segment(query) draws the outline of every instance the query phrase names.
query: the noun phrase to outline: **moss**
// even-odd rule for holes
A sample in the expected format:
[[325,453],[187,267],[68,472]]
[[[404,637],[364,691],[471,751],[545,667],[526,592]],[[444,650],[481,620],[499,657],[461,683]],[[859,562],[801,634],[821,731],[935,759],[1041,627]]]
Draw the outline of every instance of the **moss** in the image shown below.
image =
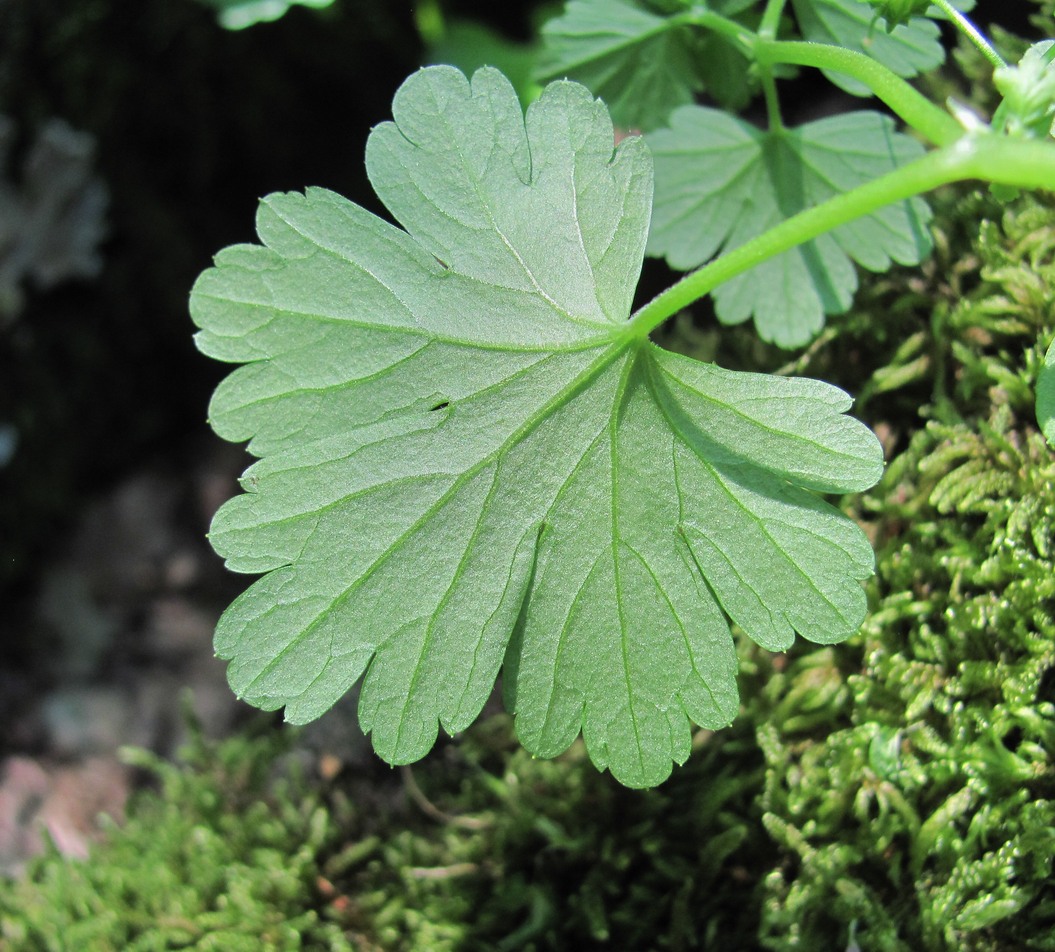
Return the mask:
[[[429,829],[404,828],[379,844],[376,856],[343,883],[353,904],[371,903],[376,942],[384,949],[503,950],[616,948],[690,950],[720,942],[736,949],[751,949],[758,920],[745,898],[763,870],[765,838],[754,801],[762,782],[762,760],[748,728],[698,737],[698,750],[690,765],[658,791],[630,792],[594,770],[580,744],[558,761],[535,761],[513,743],[508,718],[496,716],[447,753],[413,772],[425,795],[439,811]],[[436,937],[442,923],[452,932]]]
[[985,222],[969,256],[977,282],[962,295],[939,296],[930,324],[914,347],[927,356],[932,402],[921,411],[929,420],[912,434],[862,508],[877,541],[877,575],[871,587],[872,609],[861,635],[832,653],[825,684],[827,718],[817,713],[817,693],[805,691],[825,653],[800,657],[767,690],[783,705],[755,712],[768,765],[764,823],[786,855],[767,878],[761,937],[766,947],[780,950],[834,947],[853,933],[862,948],[882,950],[1055,949],[1050,923],[1055,916],[1052,858],[1055,850],[1055,621],[1051,615],[1055,589],[1055,460],[1032,420],[1032,381],[1055,320],[1055,218],[1049,205],[1025,199],[996,222]]
[[205,743],[198,734],[182,765],[167,764],[141,752],[134,759],[158,779],[161,788],[141,794],[130,806],[128,823],[122,828],[112,827],[106,843],[83,862],[66,861],[54,850],[36,862],[23,880],[0,887],[0,948],[32,952],[194,949],[234,952],[240,950],[351,949],[339,928],[322,920],[312,906],[317,902],[316,856],[336,839],[337,829],[330,812],[291,773],[276,781],[270,767],[286,742],[271,732],[260,737],[242,736],[216,747]]
[[[920,432],[889,472],[885,489],[904,501],[885,515],[874,610],[857,642],[841,651],[858,662],[854,670],[832,669],[828,691],[852,697],[833,717],[826,737],[783,729],[779,720],[759,728],[769,767],[765,800],[767,829],[787,852],[786,861],[768,877],[763,934],[770,949],[817,948],[844,938],[851,922],[864,949],[1055,949],[1046,925],[1055,913],[1051,862],[1055,851],[1055,691],[1055,625],[1050,610],[1055,590],[1050,537],[1055,506],[1055,461],[1037,433],[1012,430],[1003,412],[976,433],[964,425],[932,424]],[[791,688],[807,675],[799,662],[788,675]]]

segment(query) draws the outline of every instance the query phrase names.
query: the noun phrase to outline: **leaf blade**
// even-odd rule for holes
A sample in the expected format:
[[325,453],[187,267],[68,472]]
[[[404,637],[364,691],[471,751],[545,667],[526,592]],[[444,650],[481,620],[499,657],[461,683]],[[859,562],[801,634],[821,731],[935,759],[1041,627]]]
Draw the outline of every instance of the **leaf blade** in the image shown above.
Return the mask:
[[[792,6],[803,37],[809,41],[839,46],[869,55],[900,76],[908,78],[939,66],[945,57],[937,24],[926,18],[914,17],[909,23],[902,23],[889,32],[877,23],[874,8],[861,0],[792,0]],[[861,81],[832,70],[824,70],[825,77],[847,92],[859,96],[871,95],[870,91]]]
[[679,24],[674,18],[658,15],[629,0],[569,0],[563,13],[542,26],[544,44],[536,75],[542,81],[566,77],[583,83],[606,102],[614,120],[625,129],[650,129],[662,124],[673,108],[691,101],[702,85],[695,66],[694,38],[690,27]]
[[[819,120],[794,129],[760,131],[735,118],[705,107],[685,106],[673,113],[669,128],[648,135],[656,163],[656,198],[648,254],[665,257],[671,266],[685,271],[703,263],[719,250],[735,248],[792,215],[890,171],[922,153],[919,144],[893,131],[892,122],[878,113],[857,112]],[[858,283],[852,262],[872,270],[884,270],[894,263],[917,263],[930,250],[929,209],[920,198],[884,207],[775,257],[718,287],[713,295],[719,319],[731,324],[753,319],[762,337],[786,348],[804,344],[823,327],[824,315],[847,311]]]
[[[438,66],[408,80],[395,113],[408,127],[379,126],[367,155],[376,189],[408,230],[404,232],[325,190],[268,198],[257,217],[262,245],[227,249],[194,286],[192,309],[203,351],[240,366],[217,391],[211,410],[215,429],[261,456],[243,475],[244,492],[215,516],[211,542],[237,572],[267,572],[230,606],[217,628],[216,646],[238,695],[300,723],[317,717],[361,678],[360,720],[381,757],[400,764],[423,757],[439,732],[462,730],[479,714],[502,667],[519,734],[533,753],[552,757],[582,733],[594,761],[631,786],[654,786],[688,755],[691,723],[720,727],[735,716],[736,660],[727,618],[745,619],[761,643],[784,644],[793,630],[821,641],[844,636],[858,605],[842,608],[842,626],[816,614],[814,588],[844,602],[866,568],[862,533],[809,491],[865,485],[878,471],[876,439],[844,415],[850,399],[827,384],[731,374],[665,354],[627,333],[630,304],[647,234],[651,178],[650,156],[640,140],[613,149],[613,128],[602,106],[575,84],[552,84],[523,118],[513,90],[495,71],[482,70],[471,80]],[[701,534],[719,503],[695,496],[730,494],[699,474],[708,468],[781,516],[778,583],[755,580],[753,602],[723,578]],[[735,554],[746,565],[754,549]]]

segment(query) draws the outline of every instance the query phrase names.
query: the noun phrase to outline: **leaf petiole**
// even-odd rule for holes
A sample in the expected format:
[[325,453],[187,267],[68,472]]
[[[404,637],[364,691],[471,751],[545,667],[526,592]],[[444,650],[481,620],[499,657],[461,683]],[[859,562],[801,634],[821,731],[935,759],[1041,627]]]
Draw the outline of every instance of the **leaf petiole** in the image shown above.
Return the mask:
[[786,0],[768,0],[762,18],[759,28],[759,34],[769,39],[775,39],[777,35]]
[[931,0],[976,47],[995,68],[1000,68],[1007,65],[1002,58],[972,21],[968,18],[948,0]]
[[853,50],[814,42],[772,40],[760,37],[754,42],[753,51],[759,64],[765,66],[780,64],[806,66],[837,71],[861,81],[904,122],[936,146],[944,146],[957,141],[965,132],[955,118],[933,103],[885,66],[866,55]]
[[750,52],[754,42],[756,34],[741,23],[710,10],[703,6],[699,5],[687,11],[670,18],[667,21],[670,26],[685,25],[697,26],[723,35],[735,41],[746,52]]
[[973,179],[1031,189],[1055,190],[1055,148],[1046,143],[1008,139],[989,132],[962,135],[957,141],[929,153],[884,176],[798,214],[684,277],[635,313],[627,324],[627,336],[641,339],[674,314],[709,293],[720,284],[747,271],[770,258],[880,208],[954,182]]

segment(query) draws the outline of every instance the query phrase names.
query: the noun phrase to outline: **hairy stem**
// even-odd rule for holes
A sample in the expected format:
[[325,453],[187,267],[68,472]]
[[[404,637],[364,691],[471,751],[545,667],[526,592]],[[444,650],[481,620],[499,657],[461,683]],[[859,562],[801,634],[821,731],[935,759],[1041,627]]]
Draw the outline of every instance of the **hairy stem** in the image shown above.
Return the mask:
[[670,18],[667,22],[673,25],[681,25],[685,24],[702,27],[706,29],[726,36],[735,41],[740,47],[746,51],[752,47],[755,33],[736,21],[709,10],[697,8]]
[[1039,142],[1008,139],[989,133],[962,136],[958,141],[927,154],[886,175],[796,215],[683,278],[634,314],[627,325],[628,335],[642,339],[664,321],[730,279],[787,250],[882,207],[953,182],[974,179],[1024,188],[1055,190],[1055,146]]
[[760,65],[759,68],[760,80],[763,91],[767,110],[768,124],[770,132],[778,132],[784,129],[779,100],[776,88],[776,82],[769,67]]
[[1003,59],[986,38],[970,20],[948,0],[932,0],[935,6],[939,7],[961,32],[976,46],[996,69],[1006,65]]
[[770,39],[775,39],[777,35],[780,21],[787,0],[768,0],[763,15],[759,28],[759,34]]
[[953,117],[925,97],[886,67],[862,53],[830,45],[803,41],[781,41],[759,38],[754,45],[754,51],[760,65],[781,63],[835,70],[861,81],[904,122],[935,145],[944,146],[956,141],[963,135],[964,130]]

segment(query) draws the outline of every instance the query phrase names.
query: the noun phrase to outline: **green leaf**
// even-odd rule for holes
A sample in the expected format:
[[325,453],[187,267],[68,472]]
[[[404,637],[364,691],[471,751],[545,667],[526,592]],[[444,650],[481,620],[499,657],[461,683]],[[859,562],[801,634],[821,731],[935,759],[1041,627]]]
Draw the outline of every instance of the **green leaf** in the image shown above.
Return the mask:
[[570,0],[563,14],[547,22],[541,30],[544,44],[537,71],[538,79],[570,78],[581,82],[606,102],[613,120],[622,128],[644,130],[661,126],[674,108],[690,102],[702,85],[695,68],[697,53],[694,28],[680,23],[676,18],[657,15],[628,0]]
[[[688,105],[672,114],[671,127],[648,135],[656,166],[656,195],[648,253],[665,257],[672,267],[683,270],[696,268],[721,250],[734,248],[794,214],[887,173],[923,152],[916,142],[893,131],[892,121],[876,112],[853,112],[788,129],[764,132],[725,113]],[[920,198],[886,207],[776,257],[715,289],[714,298],[719,319],[731,325],[753,317],[761,337],[786,348],[803,345],[822,328],[824,315],[847,311],[858,283],[852,260],[872,271],[885,271],[892,262],[918,263],[930,250],[929,209]]]
[[719,106],[730,111],[739,111],[748,105],[757,90],[757,80],[747,56],[723,34],[711,33],[700,45],[696,61],[700,76],[708,93]]
[[216,10],[218,18],[222,26],[231,30],[240,30],[258,23],[275,21],[283,16],[291,6],[299,5],[319,9],[331,6],[334,0],[198,0],[202,3]]
[[[806,40],[845,47],[869,55],[902,77],[911,77],[940,65],[945,57],[937,24],[928,19],[917,18],[897,26],[890,33],[877,23],[875,12],[869,4],[860,0],[792,0],[792,5],[801,33]],[[851,94],[862,96],[872,95],[870,91],[862,82],[827,69],[825,74],[829,80]]]
[[486,65],[499,69],[511,82],[517,91],[521,104],[525,107],[538,96],[540,89],[533,79],[535,63],[538,56],[538,49],[535,44],[518,43],[474,20],[455,20],[446,23],[441,39],[430,46],[427,53],[427,63],[452,65],[467,75]]
[[1046,351],[1043,364],[1039,372],[1036,389],[1036,410],[1037,420],[1042,432],[1050,445],[1055,446],[1055,340]]
[[1051,138],[1055,111],[1055,41],[1047,40],[1031,45],[1017,65],[998,68],[994,73],[993,82],[1004,98],[993,115],[992,126],[994,130],[1015,137],[1046,139]]
[[592,759],[628,785],[653,786],[690,753],[690,722],[717,729],[737,713],[736,664],[728,618],[769,649],[786,649],[797,631],[814,642],[835,642],[854,632],[866,611],[859,580],[872,572],[873,555],[860,529],[815,494],[870,487],[883,469],[879,444],[868,428],[845,416],[850,398],[822,382],[734,373],[658,350],[627,321],[644,250],[653,172],[644,140],[631,137],[616,148],[606,109],[576,83],[553,83],[523,116],[510,83],[495,70],[481,69],[470,82],[450,67],[431,67],[409,78],[394,98],[394,119],[371,132],[366,167],[376,191],[405,232],[326,190],[269,196],[259,208],[260,245],[239,245],[222,252],[191,293],[200,349],[217,359],[244,364],[219,386],[210,411],[215,431],[264,457],[243,475],[244,494],[226,503],[214,519],[211,541],[236,572],[267,572],[223,614],[215,641],[236,693],[297,723],[320,716],[361,677],[360,720],[382,758],[404,764],[425,755],[442,727],[459,732],[477,717],[501,669],[520,738],[535,755],[556,756],[582,732]]
[[883,20],[887,33],[892,32],[897,26],[908,23],[914,18],[926,15],[931,7],[930,0],[865,0],[874,11],[873,16]]

